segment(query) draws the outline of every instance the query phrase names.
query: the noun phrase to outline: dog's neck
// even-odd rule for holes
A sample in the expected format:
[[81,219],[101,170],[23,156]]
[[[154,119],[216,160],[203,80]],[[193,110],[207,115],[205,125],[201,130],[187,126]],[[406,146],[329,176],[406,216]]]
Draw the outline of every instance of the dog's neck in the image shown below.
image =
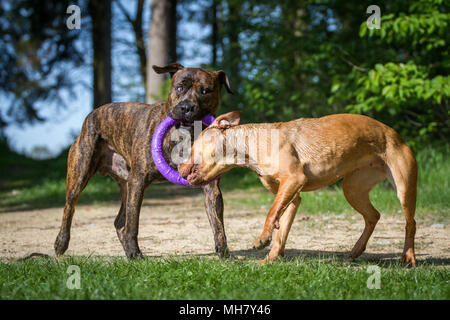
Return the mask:
[[168,116],[170,115],[170,112],[172,107],[170,103],[168,102],[170,101],[164,101],[162,106],[164,114]]
[[227,144],[225,150],[231,146],[234,150],[234,162],[233,166],[244,167],[249,169],[260,175],[264,175],[265,169],[266,168],[271,165],[272,160],[268,154],[274,154],[278,157],[278,150],[273,149],[277,147],[271,142],[274,142],[274,138],[272,135],[271,127],[266,124],[247,124],[229,128],[224,131],[225,136],[224,143]]

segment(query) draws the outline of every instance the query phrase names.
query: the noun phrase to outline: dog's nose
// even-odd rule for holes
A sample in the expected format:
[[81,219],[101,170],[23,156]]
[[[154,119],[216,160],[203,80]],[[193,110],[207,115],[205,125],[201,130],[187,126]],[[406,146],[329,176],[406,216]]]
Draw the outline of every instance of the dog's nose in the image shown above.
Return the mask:
[[172,110],[171,115],[174,119],[183,121],[192,122],[194,121],[196,116],[197,110],[195,103],[190,102],[186,101],[182,101]]
[[194,106],[187,104],[182,104],[180,107],[180,111],[184,114],[192,113],[194,110]]

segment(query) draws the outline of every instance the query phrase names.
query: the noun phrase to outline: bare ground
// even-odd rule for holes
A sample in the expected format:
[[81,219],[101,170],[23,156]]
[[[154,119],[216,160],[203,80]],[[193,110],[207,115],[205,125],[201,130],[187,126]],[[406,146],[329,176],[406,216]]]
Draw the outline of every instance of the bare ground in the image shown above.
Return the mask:
[[[167,256],[171,255],[190,256],[214,256],[214,246],[212,234],[203,206],[203,198],[201,194],[197,194],[168,196],[144,200],[141,212],[139,238],[140,248],[146,256]],[[363,219],[358,213],[326,216],[322,215],[305,216],[300,209],[293,224],[286,247],[286,256],[345,256],[360,236],[364,226]],[[0,261],[23,257],[36,252],[53,256],[53,243],[58,232],[62,214],[62,208],[21,211],[4,211],[0,213]],[[118,203],[113,205],[77,205],[72,228],[71,241],[66,255],[125,256],[114,229],[113,222],[120,205]],[[262,229],[267,209],[253,208],[227,209],[227,198],[245,197],[245,190],[224,193],[225,205],[225,223],[229,247],[234,257],[254,257],[261,258],[267,253],[267,249],[260,252],[251,249],[252,243]],[[450,265],[450,237],[448,221],[435,222],[432,217],[417,219],[416,252],[418,260],[446,266]],[[403,248],[404,222],[402,214],[394,215],[383,215],[368,245],[366,252],[360,259],[383,261],[398,261]]]

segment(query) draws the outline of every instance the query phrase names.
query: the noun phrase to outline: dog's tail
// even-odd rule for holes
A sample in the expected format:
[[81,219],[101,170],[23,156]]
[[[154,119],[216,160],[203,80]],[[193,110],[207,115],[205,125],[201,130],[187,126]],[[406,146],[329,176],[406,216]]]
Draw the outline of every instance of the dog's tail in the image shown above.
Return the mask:
[[407,146],[398,134],[392,130],[393,136],[387,137],[386,154],[386,161],[388,168],[387,174],[390,182],[396,190],[398,198],[402,202],[403,198],[407,197],[410,202],[414,202],[414,210],[415,208],[417,189],[418,167],[414,154],[411,149]]
[[89,174],[93,174],[94,167],[93,163],[94,159],[93,155],[94,155],[95,148],[99,139],[99,135],[96,130],[93,119],[93,112],[87,116],[83,124],[81,132],[69,150],[68,159],[68,167],[67,184],[73,187],[74,185],[83,184],[84,181]]

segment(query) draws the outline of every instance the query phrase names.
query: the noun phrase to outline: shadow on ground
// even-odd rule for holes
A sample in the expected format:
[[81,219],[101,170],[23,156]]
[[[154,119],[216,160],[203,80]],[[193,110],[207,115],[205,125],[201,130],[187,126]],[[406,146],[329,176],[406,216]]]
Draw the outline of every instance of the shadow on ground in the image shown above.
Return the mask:
[[[349,257],[349,252],[333,251],[312,250],[290,249],[286,249],[285,256],[281,258],[281,260],[288,261],[298,258],[302,258],[308,260],[313,260],[336,261],[346,265],[350,264],[353,265],[367,264],[368,262],[385,268],[401,265],[401,252],[393,253],[363,253],[358,259],[353,259]],[[245,250],[241,250],[231,251],[231,257],[243,257],[249,260],[262,260],[268,254],[268,250],[257,251],[253,249],[247,249]],[[442,258],[428,257],[424,259],[421,259],[422,254],[416,254],[418,266],[428,265],[426,266],[450,266],[450,259],[446,258]],[[214,253],[194,255],[197,257],[215,257]],[[183,258],[191,257],[193,255],[182,255]],[[152,258],[160,258],[163,256],[152,256]]]
[[[358,259],[351,259],[348,252],[330,251],[312,250],[286,249],[284,260],[291,260],[300,257],[313,260],[321,259],[324,260],[332,260],[347,263],[358,264],[361,262],[368,262],[379,265],[381,267],[389,267],[397,265],[401,262],[401,252],[393,253],[363,253]],[[232,251],[232,255],[242,256],[249,259],[263,259],[268,252],[267,250],[261,251],[256,251],[252,249]],[[421,254],[416,254],[419,265],[439,265],[446,266],[450,265],[450,259],[444,258],[439,258],[429,257],[421,260]]]
[[[401,265],[401,252],[393,253],[365,253],[356,259],[352,259],[348,256],[348,252],[313,250],[287,249],[284,257],[280,258],[280,261],[291,261],[298,258],[306,260],[315,261],[320,260],[324,262],[331,261],[340,263],[343,265],[353,265],[351,266],[366,265],[369,263],[377,265],[383,268],[395,267]],[[237,250],[231,252],[231,257],[221,260],[225,262],[240,259],[237,257],[242,257],[246,260],[251,260],[258,261],[263,259],[267,254],[268,250],[257,251],[253,249]],[[429,257],[421,259],[422,254],[416,254],[418,266],[450,266],[450,259],[446,258],[441,258]],[[33,253],[24,257],[5,260],[10,261],[22,261],[34,258],[57,259],[54,257],[39,253]],[[196,257],[201,258],[206,257],[211,258],[215,258],[216,254],[211,252],[203,254],[185,254],[174,256],[179,258],[191,258]],[[159,259],[172,258],[173,256],[151,255],[146,255],[144,259]],[[124,256],[97,256],[103,259],[128,259]],[[67,256],[66,254],[65,258],[77,257],[79,256]],[[90,257],[98,257],[96,256],[87,256]]]

